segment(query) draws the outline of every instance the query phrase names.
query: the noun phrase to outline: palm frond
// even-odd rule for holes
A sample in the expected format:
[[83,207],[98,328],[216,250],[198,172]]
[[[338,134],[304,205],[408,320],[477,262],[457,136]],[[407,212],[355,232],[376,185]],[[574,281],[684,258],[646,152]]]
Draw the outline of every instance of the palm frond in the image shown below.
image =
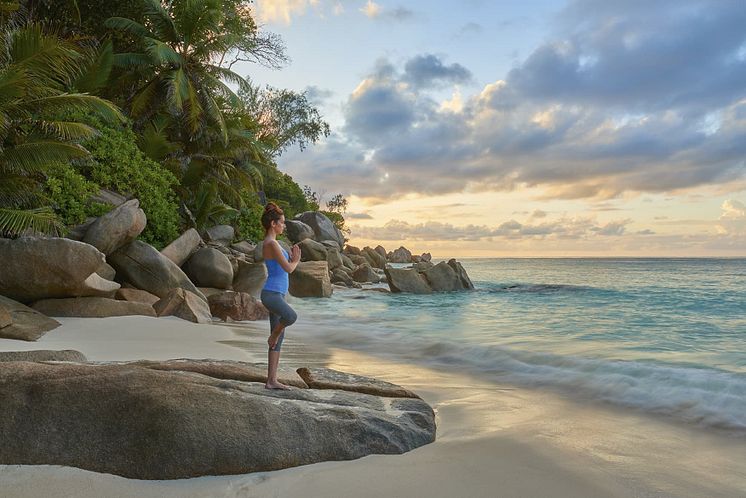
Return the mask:
[[120,17],[111,17],[104,22],[104,26],[110,29],[127,33],[132,35],[138,39],[145,37],[155,37],[155,35],[143,25],[131,19]]
[[99,48],[89,55],[89,62],[85,71],[74,83],[74,87],[81,92],[93,92],[105,86],[109,79],[113,65],[114,60],[113,47],[111,40],[106,40]]
[[117,67],[130,68],[141,68],[150,66],[152,64],[152,60],[149,55],[137,53],[119,53],[113,55],[113,65]]
[[168,41],[175,43],[179,41],[179,36],[172,17],[160,0],[145,0],[146,7],[145,16],[155,29],[155,36],[151,37]]
[[25,106],[42,110],[46,113],[67,112],[91,112],[110,122],[120,122],[125,120],[125,118],[116,106],[110,102],[99,97],[78,93],[63,93],[46,97],[30,101]]
[[81,158],[88,154],[84,148],[76,144],[49,140],[23,143],[14,147],[7,148],[3,150],[0,166],[0,173],[28,174],[32,173],[43,172],[51,163]]
[[138,117],[144,114],[148,110],[152,110],[153,101],[161,83],[160,79],[157,78],[152,80],[143,88],[136,93],[131,104],[131,115],[134,117]]
[[182,56],[178,53],[168,44],[153,38],[146,37],[144,40],[145,48],[148,55],[159,65],[163,65],[170,64],[180,66],[184,64]]
[[36,123],[45,135],[56,137],[65,141],[75,141],[92,138],[97,135],[97,129],[83,123],[66,121],[37,121]]
[[16,236],[28,229],[41,233],[51,235],[59,235],[63,233],[64,228],[54,212],[48,206],[43,208],[29,209],[28,210],[4,208],[0,208],[0,234],[11,237]]

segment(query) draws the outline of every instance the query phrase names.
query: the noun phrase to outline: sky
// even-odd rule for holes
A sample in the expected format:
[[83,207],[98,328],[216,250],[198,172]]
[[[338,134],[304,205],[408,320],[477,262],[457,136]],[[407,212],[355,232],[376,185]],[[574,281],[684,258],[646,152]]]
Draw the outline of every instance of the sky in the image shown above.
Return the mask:
[[389,251],[403,245],[416,254],[427,251],[438,257],[568,257],[662,256],[667,257],[746,256],[746,9],[741,1],[667,0],[610,2],[606,0],[441,1],[303,0],[255,0],[255,14],[264,30],[283,37],[291,63],[277,71],[249,64],[233,67],[255,83],[305,92],[333,129],[330,136],[302,151],[292,148],[278,159],[280,169],[329,199],[340,192],[350,201],[346,217],[352,246],[382,245]]

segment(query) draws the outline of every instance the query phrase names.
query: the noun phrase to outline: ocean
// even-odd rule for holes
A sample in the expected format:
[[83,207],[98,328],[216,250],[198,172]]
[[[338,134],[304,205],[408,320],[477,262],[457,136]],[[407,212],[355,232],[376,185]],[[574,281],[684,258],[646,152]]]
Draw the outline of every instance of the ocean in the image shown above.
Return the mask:
[[[617,405],[707,427],[716,427],[746,437],[746,259],[461,259],[476,288],[472,291],[422,295],[381,293],[370,290],[336,289],[331,299],[288,299],[300,316],[296,331],[303,341],[317,341],[394,360],[473,375],[496,383],[557,391],[576,399]],[[315,324],[312,328],[302,327],[304,318]]]

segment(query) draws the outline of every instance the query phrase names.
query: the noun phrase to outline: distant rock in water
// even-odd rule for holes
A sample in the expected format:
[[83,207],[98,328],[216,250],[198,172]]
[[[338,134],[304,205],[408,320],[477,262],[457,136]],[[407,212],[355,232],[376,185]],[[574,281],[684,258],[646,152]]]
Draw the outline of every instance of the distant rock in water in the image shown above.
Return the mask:
[[426,294],[433,292],[454,291],[473,290],[474,286],[462,265],[454,259],[450,259],[447,263],[443,261],[435,265],[427,261],[422,260],[413,264],[413,268],[394,268],[387,265],[385,272],[391,292]]

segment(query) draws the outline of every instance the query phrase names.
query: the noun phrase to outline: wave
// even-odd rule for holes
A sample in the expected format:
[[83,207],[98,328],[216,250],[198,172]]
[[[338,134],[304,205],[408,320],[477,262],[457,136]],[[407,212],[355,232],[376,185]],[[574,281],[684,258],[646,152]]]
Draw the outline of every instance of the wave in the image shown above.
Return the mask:
[[[550,388],[572,396],[619,405],[647,412],[666,415],[690,423],[730,430],[746,435],[746,374],[700,368],[639,361],[629,361],[585,358],[575,356],[521,351],[500,346],[425,340],[420,337],[388,331],[365,331],[355,326],[359,333],[328,327],[318,327],[312,334],[315,338],[342,347],[385,356],[395,361],[415,362],[428,366],[469,373],[495,381],[528,387]],[[396,342],[395,350],[388,347],[390,342]]]

